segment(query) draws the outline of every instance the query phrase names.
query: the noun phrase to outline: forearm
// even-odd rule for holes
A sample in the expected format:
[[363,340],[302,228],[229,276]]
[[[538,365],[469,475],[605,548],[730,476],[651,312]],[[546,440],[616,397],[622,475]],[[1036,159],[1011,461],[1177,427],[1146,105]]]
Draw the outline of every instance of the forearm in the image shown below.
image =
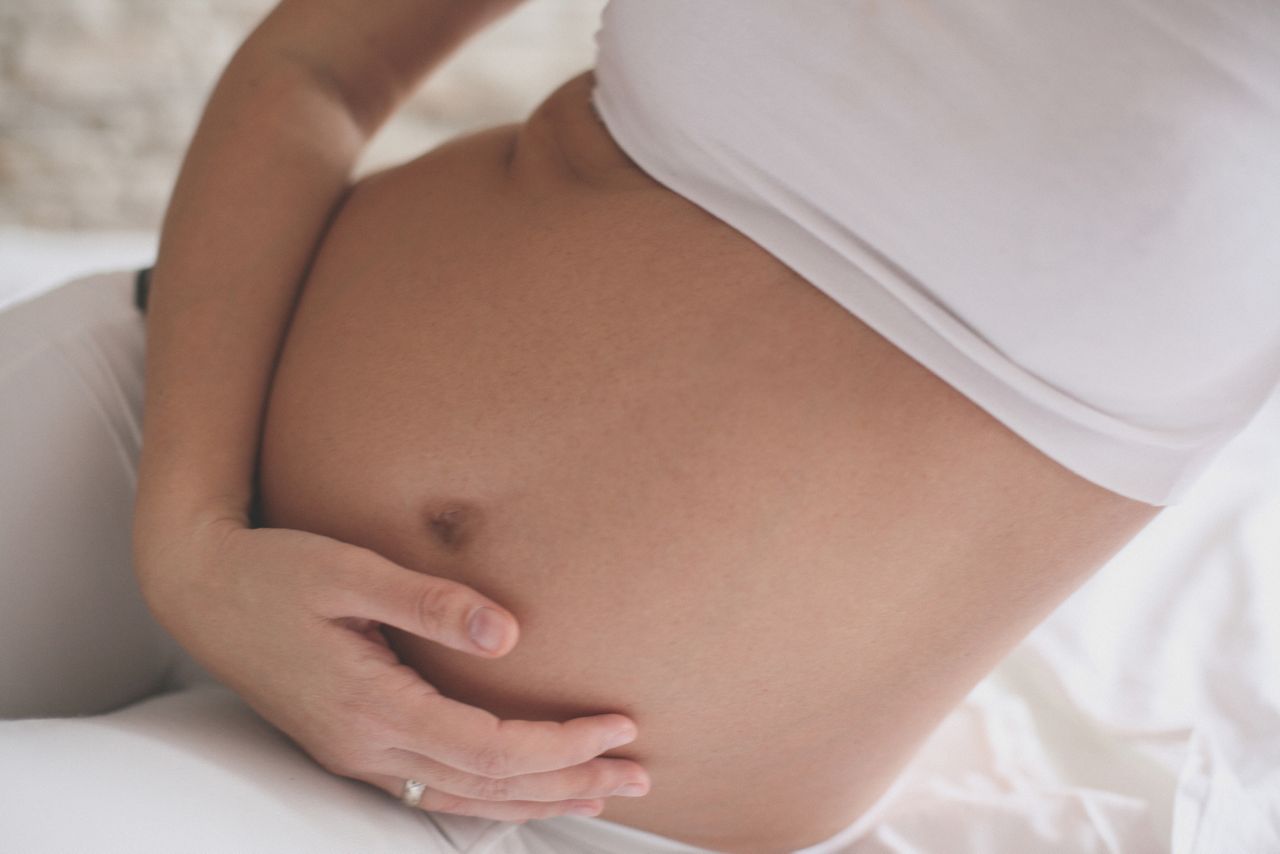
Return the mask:
[[247,513],[258,430],[271,373],[298,286],[329,215],[340,198],[364,138],[348,114],[319,87],[308,83],[306,71],[282,59],[259,58],[230,64],[216,88],[184,162],[164,222],[148,308],[146,395],[138,503],[140,516],[158,509],[179,513],[210,509],[231,515]]
[[268,387],[298,288],[365,143],[418,81],[474,31],[514,3],[400,3],[399,15],[415,11],[416,33],[389,26],[363,33],[347,25],[343,4],[284,4],[267,17],[229,63],[213,92],[186,155],[165,216],[148,305],[144,438],[138,481],[137,525],[205,516],[246,519],[252,497],[254,464]]

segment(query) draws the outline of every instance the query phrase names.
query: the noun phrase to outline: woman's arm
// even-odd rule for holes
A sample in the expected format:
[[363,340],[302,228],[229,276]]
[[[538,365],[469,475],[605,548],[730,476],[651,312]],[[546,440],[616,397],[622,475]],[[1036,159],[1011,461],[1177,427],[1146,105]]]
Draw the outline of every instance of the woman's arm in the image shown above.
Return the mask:
[[[165,219],[150,292],[144,437],[134,524],[136,571],[146,602],[158,619],[198,661],[331,770],[398,793],[404,778],[415,777],[431,787],[422,807],[513,820],[553,815],[645,776],[635,762],[592,757],[635,736],[634,723],[620,714],[603,714],[561,723],[506,721],[442,697],[393,655],[377,627],[384,622],[463,651],[486,656],[504,655],[515,642],[516,622],[504,608],[463,585],[409,571],[374,554],[318,535],[249,527],[255,462],[267,391],[297,290],[363,145],[421,80],[471,34],[515,6],[517,0],[285,0],[259,25],[230,61],[211,96],[182,166]],[[476,646],[468,630],[480,605],[489,607],[492,646]]]
[[344,193],[356,159],[371,136],[421,80],[475,30],[516,5],[517,0],[387,0],[373,5],[354,0],[286,0],[267,16],[235,54],[215,88],[185,158],[164,221],[149,306],[144,448],[139,473],[139,510],[146,519],[154,512],[169,518],[220,516],[246,521],[251,498],[253,470],[267,388],[296,293],[329,218]]

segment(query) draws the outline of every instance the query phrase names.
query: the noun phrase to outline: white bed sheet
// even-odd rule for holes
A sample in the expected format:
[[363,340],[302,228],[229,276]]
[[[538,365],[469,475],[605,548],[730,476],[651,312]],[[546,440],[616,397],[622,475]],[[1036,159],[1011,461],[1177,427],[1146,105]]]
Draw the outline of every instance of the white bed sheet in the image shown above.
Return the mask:
[[[858,854],[1001,854],[1114,852],[1118,854],[1273,854],[1280,846],[1280,393],[1227,448],[1183,503],[1168,509],[1019,645],[952,713],[914,757],[877,828],[850,849]],[[42,286],[91,271],[143,266],[154,257],[155,235],[132,232],[56,233],[0,228],[0,305]]]
[[1179,854],[1273,854],[1280,851],[1280,478],[1280,396],[1275,395],[1183,502],[1167,509],[1021,643],[956,709],[922,749],[907,772],[908,784],[862,852],[1175,852]]

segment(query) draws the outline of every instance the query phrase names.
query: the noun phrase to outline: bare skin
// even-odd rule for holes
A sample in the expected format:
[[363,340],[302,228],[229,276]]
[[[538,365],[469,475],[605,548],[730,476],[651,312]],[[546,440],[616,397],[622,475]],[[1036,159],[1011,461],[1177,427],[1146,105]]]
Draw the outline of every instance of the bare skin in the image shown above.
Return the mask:
[[649,795],[606,800],[603,818],[729,853],[781,852],[818,842],[850,823],[881,795],[927,735],[1009,649],[1160,511],[1106,490],[1057,465],[738,232],[650,178],[616,145],[589,105],[589,71],[558,88],[526,121],[471,134],[358,184],[326,236],[297,307],[270,397],[259,479],[267,522],[366,546],[408,567],[465,583],[508,607],[521,623],[521,643],[502,659],[483,660],[389,629],[392,646],[444,693],[507,717],[556,720],[614,710],[637,721],[639,738],[605,755],[635,759],[652,777]]

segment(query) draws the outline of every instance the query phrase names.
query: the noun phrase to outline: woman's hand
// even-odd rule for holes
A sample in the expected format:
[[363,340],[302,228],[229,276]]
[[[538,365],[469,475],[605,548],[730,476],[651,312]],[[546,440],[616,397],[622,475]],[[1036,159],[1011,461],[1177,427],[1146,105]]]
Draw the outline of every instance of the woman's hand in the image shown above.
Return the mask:
[[[501,720],[486,711],[443,697],[391,651],[378,625],[385,623],[464,652],[492,658],[505,654],[516,643],[517,625],[512,614],[465,585],[411,571],[362,548],[303,531],[247,527],[239,518],[219,517],[181,524],[149,522],[141,515],[135,519],[135,562],[145,601],[161,623],[195,659],[331,772],[367,782],[398,798],[406,777],[427,784],[420,808],[518,822],[570,812],[593,815],[603,809],[602,799],[630,782],[648,791],[648,774],[635,762],[597,755],[635,738],[636,726],[622,714],[604,714],[565,722]],[[493,650],[478,647],[467,630],[478,608],[490,609]]]

